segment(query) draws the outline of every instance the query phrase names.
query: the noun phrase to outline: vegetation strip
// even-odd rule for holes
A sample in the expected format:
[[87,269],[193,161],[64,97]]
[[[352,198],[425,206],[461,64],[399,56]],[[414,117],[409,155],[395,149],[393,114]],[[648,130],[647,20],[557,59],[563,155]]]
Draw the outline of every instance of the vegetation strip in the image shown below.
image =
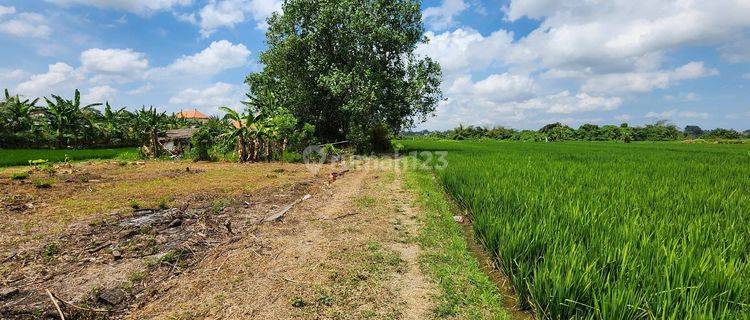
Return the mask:
[[440,296],[436,298],[435,314],[439,317],[498,319],[507,319],[511,318],[503,303],[506,299],[488,275],[484,273],[475,256],[470,252],[460,226],[454,222],[449,203],[431,173],[423,171],[409,170],[404,177],[407,188],[418,193],[418,203],[423,213],[424,226],[420,232],[418,240],[423,249],[422,263],[441,290]]

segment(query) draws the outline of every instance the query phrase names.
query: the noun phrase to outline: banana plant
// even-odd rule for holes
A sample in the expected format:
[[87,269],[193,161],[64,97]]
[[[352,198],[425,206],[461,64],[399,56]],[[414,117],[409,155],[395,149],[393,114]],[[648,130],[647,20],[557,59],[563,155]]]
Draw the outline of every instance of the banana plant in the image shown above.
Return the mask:
[[4,126],[11,132],[19,132],[31,130],[33,123],[32,115],[37,106],[38,98],[31,101],[27,99],[22,100],[19,95],[11,96],[7,88],[4,91],[4,101],[0,103],[0,113]]
[[90,123],[86,115],[92,113],[95,107],[101,105],[101,103],[96,103],[87,105],[81,108],[80,97],[80,91],[76,89],[73,100],[67,100],[57,95],[52,95],[53,100],[44,97],[47,104],[46,112],[48,124],[55,130],[56,146],[60,149],[63,145],[63,140],[67,135],[69,141],[71,137],[75,138],[78,130],[80,130],[80,126],[83,121]]
[[159,134],[164,130],[167,124],[168,117],[165,112],[159,112],[152,106],[147,109],[143,106],[137,113],[137,123],[143,133],[143,141],[148,148],[145,153],[150,156],[155,157],[159,157],[163,152],[161,144],[158,141]]

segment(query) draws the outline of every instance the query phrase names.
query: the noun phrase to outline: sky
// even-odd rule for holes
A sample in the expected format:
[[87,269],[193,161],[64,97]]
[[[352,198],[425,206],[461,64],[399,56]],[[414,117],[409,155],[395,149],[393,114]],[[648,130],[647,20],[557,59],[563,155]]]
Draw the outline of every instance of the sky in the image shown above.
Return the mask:
[[[750,130],[750,0],[429,0],[421,4],[429,42],[418,47],[417,54],[434,58],[442,65],[444,100],[437,106],[436,115],[414,129],[445,130],[462,124],[536,129],[548,123],[560,122],[576,127],[584,123],[641,125],[666,120],[679,126],[694,125]],[[0,0],[0,87],[31,98],[55,94],[70,97],[76,88],[81,90],[84,102],[109,101],[112,105],[134,108],[153,105],[171,113],[192,107],[217,116],[220,105],[238,108],[248,88],[243,84],[246,74],[263,69],[257,57],[264,48],[265,19],[282,6],[278,0]]]

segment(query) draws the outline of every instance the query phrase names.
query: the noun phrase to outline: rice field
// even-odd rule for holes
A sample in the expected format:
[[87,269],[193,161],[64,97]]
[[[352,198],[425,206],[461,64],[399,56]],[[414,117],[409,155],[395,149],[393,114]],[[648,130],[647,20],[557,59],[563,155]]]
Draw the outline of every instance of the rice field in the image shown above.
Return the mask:
[[36,160],[40,159],[52,162],[61,162],[67,159],[71,161],[93,159],[102,159],[123,158],[132,159],[138,157],[138,148],[115,148],[113,149],[62,149],[58,150],[46,149],[0,149],[0,167],[7,166],[25,165],[29,164],[29,160]]
[[448,193],[473,214],[473,228],[509,278],[524,307],[533,310],[538,318],[549,319],[750,319],[750,146],[665,143],[585,143],[461,142],[416,140],[400,142],[410,150],[447,150],[448,167],[435,172]]

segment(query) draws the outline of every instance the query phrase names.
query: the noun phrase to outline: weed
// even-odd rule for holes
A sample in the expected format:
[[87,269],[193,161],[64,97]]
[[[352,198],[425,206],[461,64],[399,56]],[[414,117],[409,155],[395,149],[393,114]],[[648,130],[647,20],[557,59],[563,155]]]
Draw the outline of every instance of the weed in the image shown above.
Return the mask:
[[140,209],[140,205],[139,202],[134,199],[132,199],[129,201],[129,205],[132,209],[136,210]]
[[50,243],[45,246],[43,251],[42,253],[42,257],[45,262],[50,262],[54,257],[54,256],[60,252],[60,250],[57,244],[55,243]]
[[53,180],[51,179],[38,179],[40,180],[35,180],[33,181],[33,185],[37,188],[43,189],[52,187],[53,183]]
[[291,302],[291,305],[296,308],[302,308],[306,306],[306,303],[302,298],[298,297],[294,297]]
[[11,174],[10,179],[13,180],[24,180],[30,177],[29,173],[25,172],[17,172],[19,173],[15,173]]

